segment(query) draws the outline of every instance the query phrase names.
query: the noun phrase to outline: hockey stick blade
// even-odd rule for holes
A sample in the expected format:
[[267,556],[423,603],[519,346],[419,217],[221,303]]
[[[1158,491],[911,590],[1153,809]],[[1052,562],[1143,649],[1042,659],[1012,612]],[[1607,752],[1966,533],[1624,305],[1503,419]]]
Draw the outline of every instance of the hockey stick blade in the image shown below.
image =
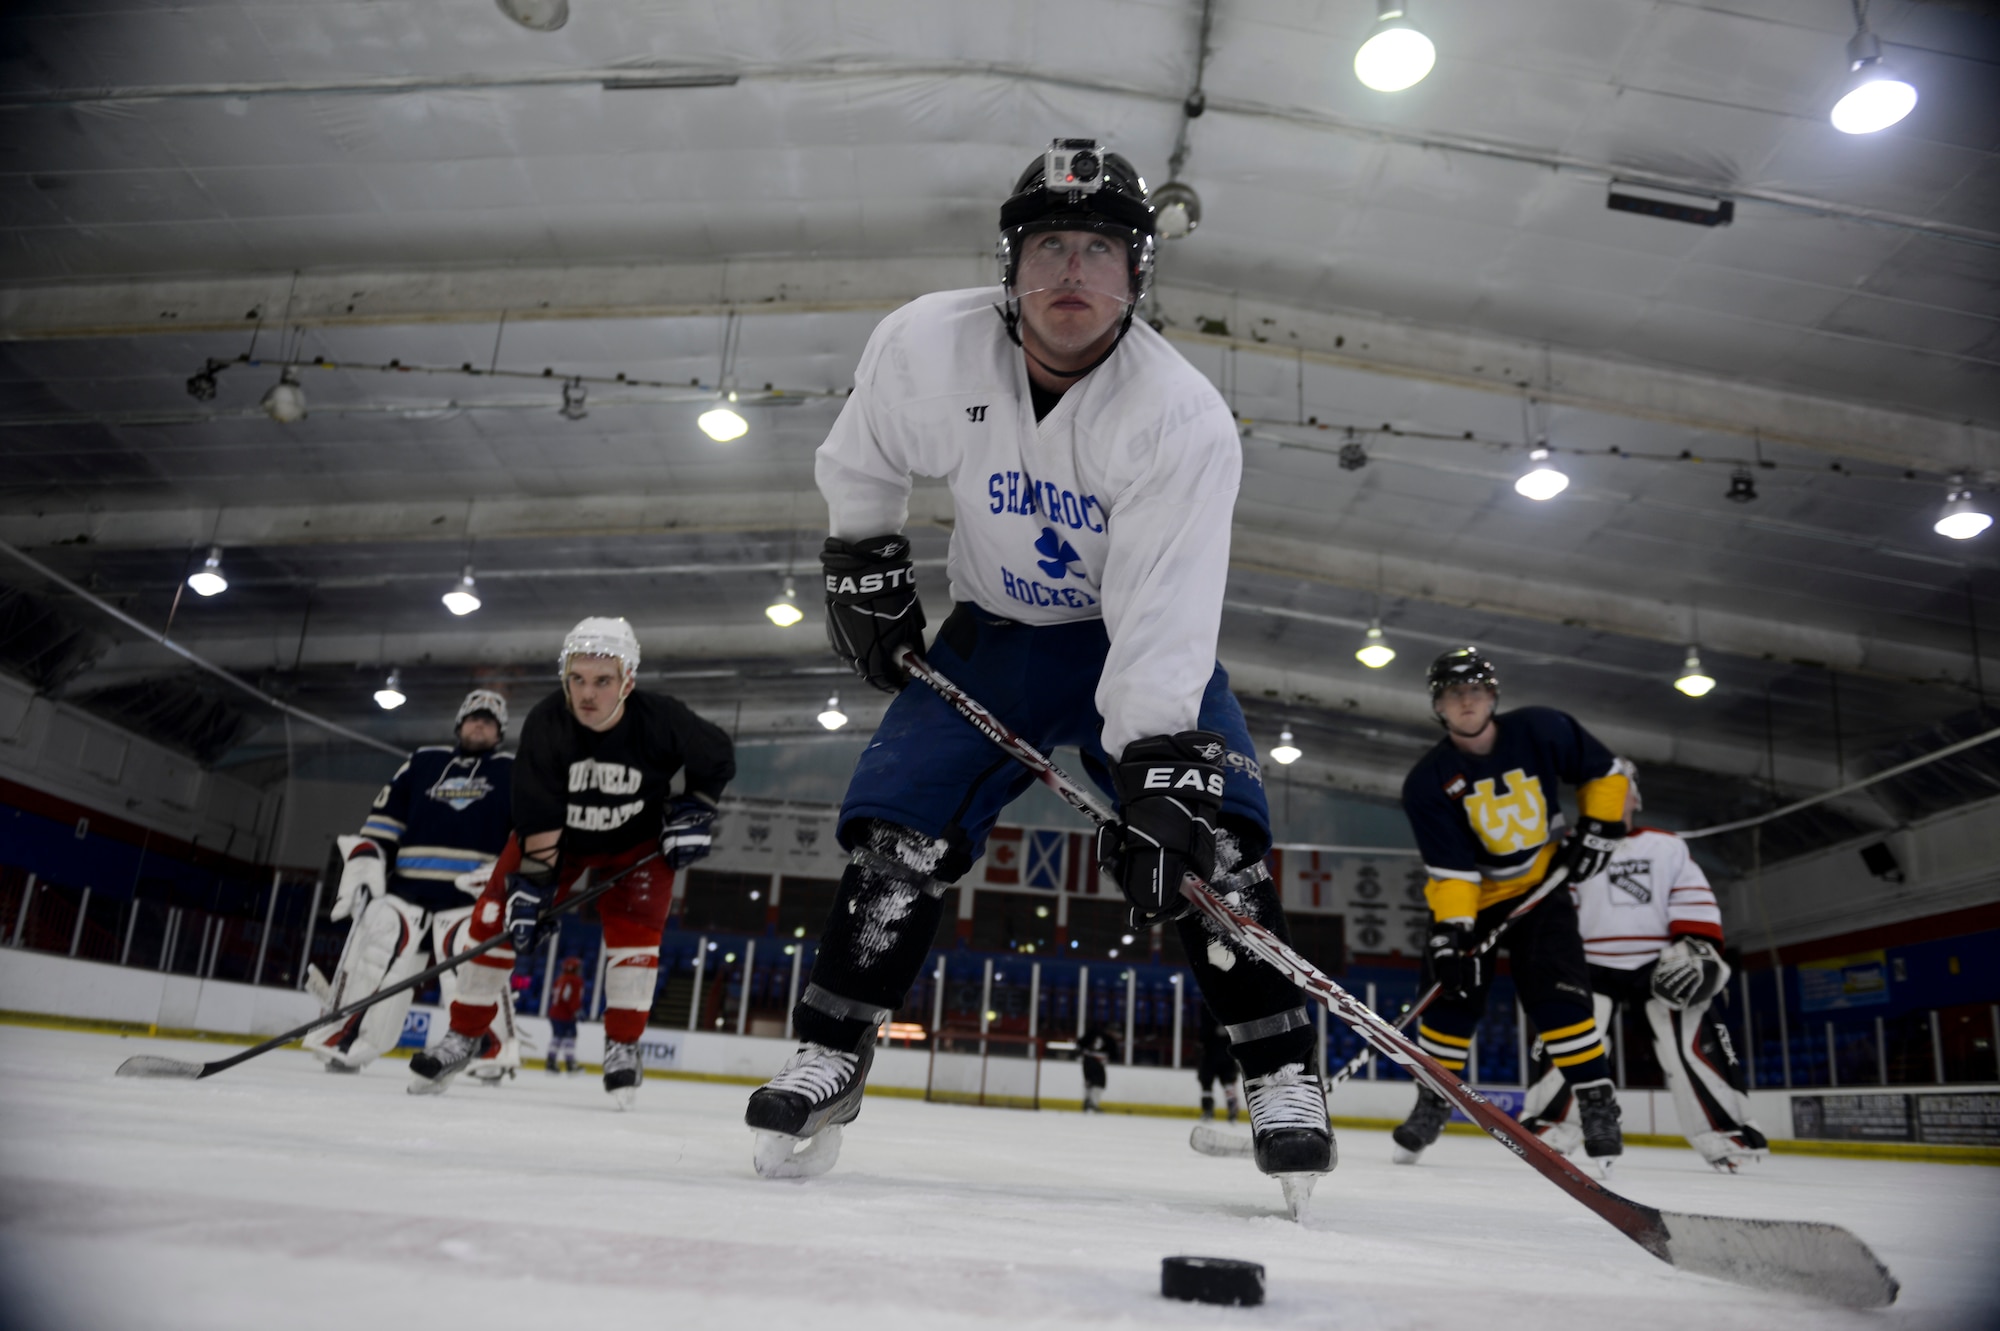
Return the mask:
[[129,1058],[117,1068],[115,1076],[126,1077],[197,1080],[203,1076],[203,1064],[150,1055],[137,1055]]
[[1207,1123],[1197,1123],[1190,1133],[1189,1146],[1198,1153],[1214,1157],[1237,1158],[1248,1157],[1253,1154],[1253,1140],[1248,1134],[1229,1132]]
[[[204,1063],[194,1063],[151,1055],[133,1055],[118,1066],[113,1075],[124,1078],[140,1078],[197,1080],[212,1076],[306,1036],[313,1031],[347,1018],[391,996],[416,988],[470,960],[498,947],[509,936],[504,929],[492,938],[389,987],[380,990],[229,1057]],[[554,908],[552,915],[572,912],[604,895],[632,872],[661,857],[656,850],[604,882],[576,891]]]
[[[1848,1230],[1824,1223],[1775,1221],[1665,1213],[1612,1192],[1445,1069],[1406,1036],[1255,921],[1236,913],[1205,885],[1189,877],[1181,891],[1216,928],[1302,988],[1308,996],[1357,1032],[1373,1049],[1434,1090],[1538,1172],[1660,1260],[1678,1268],[1749,1287],[1796,1293],[1858,1307],[1885,1307],[1895,1300],[1899,1284],[1869,1248]],[[1094,792],[1084,788],[916,654],[906,649],[897,662],[1073,807],[1100,824],[1115,822],[1116,812]]]
[[1849,1306],[1867,1308],[1888,1306],[1896,1300],[1900,1284],[1864,1242],[1842,1227],[1826,1223],[1754,1220],[1670,1212],[1656,1213],[1665,1231],[1664,1251],[1655,1253],[1674,1267],[1736,1284],[1782,1290]]

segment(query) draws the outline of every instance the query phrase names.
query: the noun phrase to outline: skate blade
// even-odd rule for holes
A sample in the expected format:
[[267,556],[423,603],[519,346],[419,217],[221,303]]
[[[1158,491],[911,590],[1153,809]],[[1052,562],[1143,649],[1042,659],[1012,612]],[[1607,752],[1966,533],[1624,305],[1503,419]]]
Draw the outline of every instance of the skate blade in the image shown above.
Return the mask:
[[1392,1163],[1400,1165],[1413,1165],[1417,1163],[1421,1155],[1421,1151],[1411,1151],[1401,1146],[1392,1144],[1392,1152],[1391,1159]]
[[1321,1176],[1312,1172],[1274,1175],[1280,1185],[1292,1219],[1296,1221],[1303,1221],[1306,1216],[1315,1184]]
[[1614,1156],[1606,1156],[1602,1157],[1591,1157],[1591,1163],[1595,1166],[1600,1178],[1607,1181],[1612,1178],[1615,1164],[1620,1157]]
[[628,1086],[609,1090],[609,1095],[616,1109],[622,1112],[632,1110],[636,1100],[636,1086]]
[[418,1077],[413,1074],[412,1079],[406,1086],[406,1094],[418,1096],[433,1096],[442,1094],[448,1088],[450,1077],[441,1077],[435,1080]]
[[828,1126],[811,1138],[801,1139],[766,1131],[754,1131],[753,1162],[759,1177],[774,1179],[801,1179],[817,1177],[830,1170],[837,1160],[840,1148],[841,1130],[840,1126]]

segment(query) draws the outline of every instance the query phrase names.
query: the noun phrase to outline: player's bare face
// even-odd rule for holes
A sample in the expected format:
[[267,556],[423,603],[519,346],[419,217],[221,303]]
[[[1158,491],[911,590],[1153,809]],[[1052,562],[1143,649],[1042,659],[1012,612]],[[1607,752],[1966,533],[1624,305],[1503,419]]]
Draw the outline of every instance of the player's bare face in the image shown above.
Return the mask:
[[458,726],[458,748],[469,754],[487,753],[497,747],[500,739],[500,730],[498,724],[487,716],[475,714],[464,719]]
[[1054,370],[1079,369],[1099,357],[1110,344],[1123,317],[1130,288],[1126,249],[1121,241],[1093,232],[1042,232],[1028,236],[1016,272],[1015,291],[1019,294],[1022,338],[1027,350]]
[[564,677],[564,689],[570,710],[580,724],[594,731],[606,731],[622,717],[623,702],[630,690],[621,661],[614,657],[578,655],[571,658]]
[[1444,722],[1454,740],[1477,740],[1485,737],[1491,726],[1497,698],[1489,685],[1470,683],[1458,683],[1449,686],[1440,693],[1434,705],[1435,712]]

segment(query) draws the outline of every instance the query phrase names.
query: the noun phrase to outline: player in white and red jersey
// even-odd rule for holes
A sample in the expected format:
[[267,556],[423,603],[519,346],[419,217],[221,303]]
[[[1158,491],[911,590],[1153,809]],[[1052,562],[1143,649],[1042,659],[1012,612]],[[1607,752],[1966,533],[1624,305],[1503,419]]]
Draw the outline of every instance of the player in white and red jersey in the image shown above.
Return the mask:
[[[1720,953],[1723,936],[1721,914],[1712,888],[1680,838],[1662,830],[1634,827],[1600,873],[1573,887],[1595,1003],[1597,1024],[1609,1046],[1611,1009],[1616,1002],[1644,1006],[1680,1124],[1691,1146],[1719,1171],[1732,1172],[1744,1161],[1762,1157],[1768,1144],[1752,1120],[1741,1064],[1729,1032],[1710,1009],[1731,974]],[[1525,1121],[1559,1149],[1571,1150],[1580,1138],[1572,1096],[1537,1041],[1531,1060],[1532,1084],[1524,1106]],[[1641,803],[1635,778],[1626,797],[1628,826]]]

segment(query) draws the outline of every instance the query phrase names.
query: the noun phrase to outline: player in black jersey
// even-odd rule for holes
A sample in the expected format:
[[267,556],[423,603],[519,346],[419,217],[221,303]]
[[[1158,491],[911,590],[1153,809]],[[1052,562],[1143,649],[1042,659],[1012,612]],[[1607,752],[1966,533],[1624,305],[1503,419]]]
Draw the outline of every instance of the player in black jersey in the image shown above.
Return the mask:
[[[592,618],[580,622],[562,644],[560,690],[535,706],[523,728],[512,787],[515,833],[491,875],[475,909],[469,939],[476,944],[509,929],[512,941],[465,965],[445,1042],[413,1059],[411,1093],[437,1093],[470,1061],[479,1034],[492,1019],[518,953],[529,950],[541,933],[546,910],[567,894],[587,867],[603,879],[631,870],[596,906],[604,928],[604,1084],[620,1108],[630,1107],[643,1072],[638,1044],[654,997],[661,933],[671,904],[675,873],[708,853],[717,802],[735,771],[732,745],[725,733],[670,696],[635,691],[639,644],[625,619]],[[673,796],[670,783],[685,768],[685,794]]]
[[[358,835],[337,837],[341,867],[331,921],[354,920],[331,980],[312,968],[308,981],[328,1012],[416,973],[434,956],[439,962],[461,950],[472,901],[511,834],[511,753],[500,751],[508,719],[506,699],[488,689],[470,691],[458,709],[452,746],[425,746],[414,751],[380,792]],[[412,999],[405,993],[310,1034],[302,1043],[332,1073],[356,1073],[399,1041]],[[471,1072],[473,1076],[494,1081],[520,1067],[510,1003],[499,1008],[492,1032]],[[452,998],[455,972],[441,978],[445,1001]]]
[[[1434,712],[1447,734],[1405,778],[1402,799],[1429,876],[1425,891],[1432,918],[1425,958],[1426,978],[1440,984],[1440,996],[1419,1021],[1418,1043],[1453,1073],[1464,1070],[1491,979],[1491,959],[1472,956],[1471,949],[1558,866],[1576,883],[1601,871],[1627,830],[1623,820],[1629,768],[1568,714],[1535,706],[1496,715],[1500,684],[1493,666],[1473,648],[1440,655],[1428,672]],[[1521,1004],[1576,1098],[1588,1155],[1606,1164],[1623,1151],[1618,1111],[1606,1053],[1597,1028],[1576,909],[1568,891],[1558,890],[1510,927],[1505,942]],[[1397,1163],[1413,1163],[1436,1139],[1450,1115],[1448,1102],[1421,1085],[1413,1113],[1393,1134]],[[1576,830],[1565,840],[1560,782],[1576,785],[1581,815]]]

